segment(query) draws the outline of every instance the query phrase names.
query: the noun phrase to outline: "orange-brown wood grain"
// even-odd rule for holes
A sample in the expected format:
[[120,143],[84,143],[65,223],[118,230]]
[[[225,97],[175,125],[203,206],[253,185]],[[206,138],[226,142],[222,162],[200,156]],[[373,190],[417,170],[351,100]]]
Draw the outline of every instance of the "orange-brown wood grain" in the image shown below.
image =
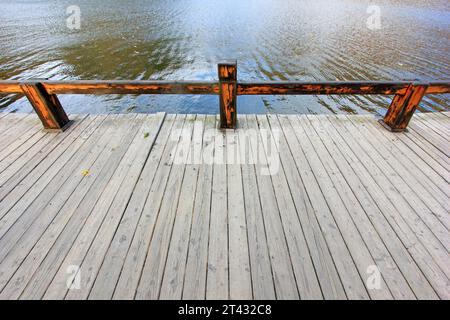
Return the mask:
[[215,82],[177,82],[155,81],[63,81],[59,82],[42,82],[47,91],[52,94],[219,94],[219,85]]
[[439,94],[450,93],[450,81],[434,81],[427,84],[413,83],[406,81],[352,81],[306,82],[297,81],[277,82],[272,81],[262,82],[237,82],[237,65],[236,60],[218,63],[218,75],[219,81],[158,81],[142,80],[133,81],[125,80],[85,80],[63,81],[38,80],[25,82],[9,80],[0,81],[0,94],[5,93],[25,94],[40,117],[45,127],[51,129],[60,129],[69,121],[56,95],[57,94],[199,94],[219,95],[221,128],[235,128],[237,116],[237,95],[367,95],[371,94],[395,96],[382,123],[394,131],[404,130],[418,105],[424,94]]
[[359,82],[318,82],[314,83],[304,82],[273,82],[251,83],[238,83],[237,85],[238,95],[272,95],[276,94],[289,95],[309,95],[314,94],[318,95],[343,94],[380,94],[384,95],[403,94],[410,83],[406,82]]
[[15,81],[0,81],[0,93],[22,93],[22,90],[20,86],[19,82]]
[[236,61],[231,61],[218,64],[219,89],[220,113],[220,128],[236,128],[237,112],[236,108],[237,100],[237,66]]
[[28,82],[30,83],[21,83],[20,85],[23,92],[28,99],[41,120],[45,129],[61,130],[70,122],[56,95],[49,94],[40,83]]
[[386,125],[393,131],[401,131],[405,130],[410,120],[421,100],[425,94],[428,88],[428,84],[421,84],[416,83],[409,85],[404,95],[397,94],[394,98],[383,120],[385,125]]

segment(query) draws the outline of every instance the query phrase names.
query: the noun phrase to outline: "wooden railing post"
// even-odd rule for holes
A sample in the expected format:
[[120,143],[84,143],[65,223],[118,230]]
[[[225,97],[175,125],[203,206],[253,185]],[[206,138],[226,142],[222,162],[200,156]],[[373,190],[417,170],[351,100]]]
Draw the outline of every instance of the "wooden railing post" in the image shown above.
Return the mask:
[[42,83],[35,81],[28,82],[23,82],[19,84],[23,92],[30,102],[43,124],[44,128],[48,130],[63,131],[67,127],[70,122],[56,95],[48,93]]
[[396,94],[383,120],[380,121],[386,128],[394,132],[404,131],[407,127],[416,109],[427,90],[429,84],[421,83],[411,83],[407,88],[405,94]]
[[220,110],[220,128],[236,128],[237,111],[236,107],[237,99],[237,61],[229,61],[229,62],[218,63],[219,90]]

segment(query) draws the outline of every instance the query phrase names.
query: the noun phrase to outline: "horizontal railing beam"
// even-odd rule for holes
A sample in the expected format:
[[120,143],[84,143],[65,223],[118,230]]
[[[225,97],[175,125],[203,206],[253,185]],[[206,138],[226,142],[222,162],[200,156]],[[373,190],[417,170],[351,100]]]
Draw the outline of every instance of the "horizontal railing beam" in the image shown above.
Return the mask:
[[[214,81],[152,81],[138,80],[134,81],[118,80],[73,80],[63,81],[33,80],[41,83],[49,93],[54,94],[213,94],[219,94],[219,83]],[[404,81],[398,82],[370,81],[352,81],[342,82],[338,81],[326,82],[297,82],[293,81],[279,82],[265,81],[267,82],[237,82],[237,95],[363,95],[386,95],[405,94],[407,88],[411,82]],[[437,94],[450,93],[450,82],[440,81],[430,82],[426,94]],[[21,81],[7,80],[0,82],[0,93],[23,93],[20,86]]]
[[237,91],[239,95],[272,95],[276,94],[285,95],[328,95],[335,94],[339,95],[366,94],[379,94],[384,95],[403,94],[408,86],[410,82],[377,82],[373,81],[367,82],[356,81],[346,82],[294,82],[291,81],[287,82],[267,82],[253,83],[239,82]]
[[0,93],[12,94],[17,93],[23,94],[23,92],[21,88],[20,83],[19,81],[11,81],[7,80],[5,81],[0,81]]
[[219,85],[215,82],[197,82],[153,81],[128,81],[115,80],[111,81],[43,81],[42,84],[50,93],[57,94],[219,94]]
[[56,81],[41,79],[26,81],[9,80],[0,82],[0,93],[23,94],[27,97],[41,119],[45,128],[61,130],[68,125],[68,119],[58,99],[57,94],[164,94],[219,95],[220,109],[219,107],[221,128],[236,128],[237,95],[395,95],[381,124],[393,131],[404,131],[425,94],[441,94],[450,93],[450,81],[434,81],[425,83],[406,81],[340,81],[318,82],[294,81],[277,82],[273,81],[257,82],[237,82],[237,66],[236,61],[218,64],[218,81],[164,81],[142,80],[129,81],[125,80],[78,80]]
[[441,94],[450,93],[450,82],[438,81],[432,81],[434,82],[429,82],[426,94]]

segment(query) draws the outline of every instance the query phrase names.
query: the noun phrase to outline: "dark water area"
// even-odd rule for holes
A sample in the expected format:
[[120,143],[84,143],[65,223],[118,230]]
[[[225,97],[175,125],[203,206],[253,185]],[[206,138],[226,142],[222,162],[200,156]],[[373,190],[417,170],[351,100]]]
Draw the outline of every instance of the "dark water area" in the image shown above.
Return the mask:
[[[108,1],[90,0],[30,0],[12,1],[0,0],[0,79],[19,79],[46,78],[54,80],[71,79],[210,80],[217,79],[217,62],[226,59],[238,59],[238,79],[244,81],[285,80],[325,81],[330,80],[450,80],[450,0],[396,0],[392,1],[336,0],[115,0]],[[218,113],[218,100],[216,96],[156,95],[61,95],[60,99],[67,112],[74,113],[143,112]],[[238,113],[369,113],[383,115],[391,98],[378,96],[240,96],[238,100]],[[31,111],[26,98],[3,94],[0,98],[0,111]],[[426,96],[420,106],[421,111],[449,110],[450,95]],[[81,11],[81,29],[68,29],[66,7],[77,4]],[[380,28],[368,27],[368,7],[377,4],[380,14]]]

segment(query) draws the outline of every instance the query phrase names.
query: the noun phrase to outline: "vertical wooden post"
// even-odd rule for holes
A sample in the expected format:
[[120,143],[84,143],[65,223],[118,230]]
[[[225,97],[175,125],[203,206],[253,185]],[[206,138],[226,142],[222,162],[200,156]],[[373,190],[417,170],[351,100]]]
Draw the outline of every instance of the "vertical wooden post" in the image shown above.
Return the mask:
[[398,94],[394,96],[394,98],[383,120],[380,121],[385,127],[394,132],[398,132],[406,130],[406,128],[416,109],[427,90],[429,84],[421,83],[412,83],[407,87],[405,94],[401,95]]
[[219,90],[220,110],[220,128],[236,128],[237,111],[236,107],[237,97],[237,61],[229,61],[227,62],[218,63]]
[[48,130],[62,131],[69,125],[69,120],[56,95],[48,93],[44,86],[39,82],[34,81],[32,82],[24,82],[19,84],[23,92],[30,102],[43,124],[44,128]]

